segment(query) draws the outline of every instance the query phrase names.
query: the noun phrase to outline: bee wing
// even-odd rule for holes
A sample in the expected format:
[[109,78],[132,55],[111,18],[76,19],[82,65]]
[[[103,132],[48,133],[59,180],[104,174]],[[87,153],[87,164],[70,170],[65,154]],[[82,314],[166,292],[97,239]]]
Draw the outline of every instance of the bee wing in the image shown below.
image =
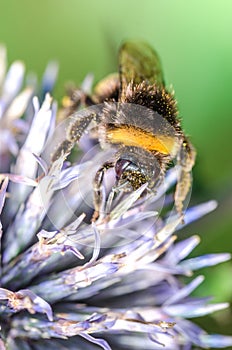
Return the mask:
[[155,84],[159,85],[164,86],[164,80],[160,60],[156,52],[149,45],[144,42],[140,41],[126,41],[121,47],[119,51],[119,71],[120,77],[121,89],[122,95],[129,83],[134,82],[132,83],[138,84],[146,81],[150,84]]

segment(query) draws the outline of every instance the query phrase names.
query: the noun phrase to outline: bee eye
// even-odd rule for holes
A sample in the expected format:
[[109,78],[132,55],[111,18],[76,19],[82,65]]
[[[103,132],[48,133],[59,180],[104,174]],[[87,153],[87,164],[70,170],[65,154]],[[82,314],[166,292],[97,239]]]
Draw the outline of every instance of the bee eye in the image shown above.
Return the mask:
[[132,162],[125,159],[120,159],[118,160],[117,161],[115,165],[116,178],[118,179],[120,178],[122,174],[125,170],[131,163]]

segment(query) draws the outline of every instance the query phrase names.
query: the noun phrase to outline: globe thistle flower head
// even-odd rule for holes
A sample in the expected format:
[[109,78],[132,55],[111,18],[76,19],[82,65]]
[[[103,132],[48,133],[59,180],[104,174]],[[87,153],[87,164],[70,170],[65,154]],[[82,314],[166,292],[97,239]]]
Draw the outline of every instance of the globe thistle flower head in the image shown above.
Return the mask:
[[[210,298],[191,297],[191,293],[203,282],[204,276],[199,276],[184,285],[181,276],[191,277],[194,271],[207,266],[211,266],[230,259],[230,254],[213,254],[192,258],[187,257],[200,242],[198,235],[177,242],[179,229],[216,208],[216,203],[212,201],[187,209],[183,219],[172,210],[172,190],[177,178],[176,168],[169,171],[163,182],[159,183],[155,196],[147,191],[147,183],[132,192],[107,199],[113,185],[114,174],[112,170],[107,171],[103,194],[103,205],[106,210],[95,222],[91,222],[93,187],[91,180],[99,166],[112,156],[112,149],[101,150],[98,144],[85,135],[81,138],[78,153],[66,158],[71,151],[70,147],[59,147],[65,139],[64,129],[72,128],[72,118],[55,125],[57,105],[48,93],[42,103],[34,96],[35,86],[27,87],[21,92],[24,70],[22,63],[17,63],[6,73],[1,70],[0,125],[1,144],[0,153],[0,182],[1,287],[0,292],[1,308],[0,314],[1,334],[0,349],[104,349],[189,349],[193,347],[212,348],[224,348],[232,345],[232,337],[215,334],[209,335],[192,321],[195,317],[203,316],[228,307],[227,303],[214,304]],[[53,63],[46,71],[44,92],[48,91],[53,84],[56,69]],[[1,67],[5,67],[5,56],[1,50]]]

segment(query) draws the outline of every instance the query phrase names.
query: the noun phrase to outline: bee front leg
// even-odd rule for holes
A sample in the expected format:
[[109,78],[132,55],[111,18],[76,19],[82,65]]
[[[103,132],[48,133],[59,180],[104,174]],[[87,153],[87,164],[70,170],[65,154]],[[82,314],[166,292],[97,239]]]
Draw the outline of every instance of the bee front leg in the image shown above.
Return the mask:
[[94,222],[98,219],[104,203],[103,183],[104,176],[106,171],[109,169],[114,167],[114,163],[112,162],[105,162],[97,171],[95,175],[93,184],[94,196],[94,210],[95,208],[91,221]]
[[178,213],[182,216],[183,214],[184,201],[186,198],[191,188],[192,179],[191,175],[191,171],[193,167],[195,162],[196,152],[194,148],[190,142],[187,138],[184,138],[179,153],[177,157],[177,163],[180,167],[180,172],[176,187],[174,199],[175,199],[175,206]]
[[85,109],[87,110],[82,110],[74,113],[68,118],[70,118],[70,122],[66,131],[66,138],[60,144],[56,149],[51,158],[52,162],[53,162],[63,156],[67,157],[70,153],[75,144],[77,143],[84,132],[88,127],[91,122],[93,121],[97,123],[98,121],[99,116],[93,111],[89,109]]

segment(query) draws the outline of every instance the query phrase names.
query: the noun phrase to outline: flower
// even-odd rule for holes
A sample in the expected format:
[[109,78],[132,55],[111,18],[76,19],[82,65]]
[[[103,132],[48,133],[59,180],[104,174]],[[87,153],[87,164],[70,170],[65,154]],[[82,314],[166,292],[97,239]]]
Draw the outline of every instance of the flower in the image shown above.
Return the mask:
[[[77,155],[77,161],[67,157],[65,149],[60,148],[58,157],[50,158],[61,142],[68,120],[56,126],[55,122],[57,106],[48,93],[41,105],[37,97],[33,97],[36,88],[30,84],[20,93],[24,70],[22,62],[12,64],[6,76],[3,69],[0,73],[1,80],[0,117],[0,184],[1,284],[0,292],[1,308],[0,318],[1,330],[0,349],[7,349],[138,349],[189,349],[193,346],[205,348],[215,347],[222,348],[232,345],[232,337],[208,334],[188,319],[205,315],[228,307],[227,303],[215,304],[208,298],[191,297],[191,293],[203,282],[204,276],[198,276],[185,285],[181,276],[191,276],[195,270],[231,259],[229,254],[211,254],[194,258],[187,257],[199,243],[199,237],[195,236],[177,242],[178,229],[216,208],[216,202],[211,201],[186,210],[184,222],[170,210],[171,198],[167,193],[176,181],[176,171],[171,169],[155,195],[141,196],[146,191],[146,184],[132,193],[112,200],[107,218],[90,223],[93,189],[90,181],[96,170],[111,154],[111,150],[100,150],[99,145],[84,136],[80,144],[83,153]],[[53,63],[45,73],[46,93],[53,84],[56,73],[56,67]],[[5,67],[5,52],[0,50],[0,67]],[[112,175],[109,171],[106,183],[111,183]],[[165,207],[158,216],[162,202]]]

